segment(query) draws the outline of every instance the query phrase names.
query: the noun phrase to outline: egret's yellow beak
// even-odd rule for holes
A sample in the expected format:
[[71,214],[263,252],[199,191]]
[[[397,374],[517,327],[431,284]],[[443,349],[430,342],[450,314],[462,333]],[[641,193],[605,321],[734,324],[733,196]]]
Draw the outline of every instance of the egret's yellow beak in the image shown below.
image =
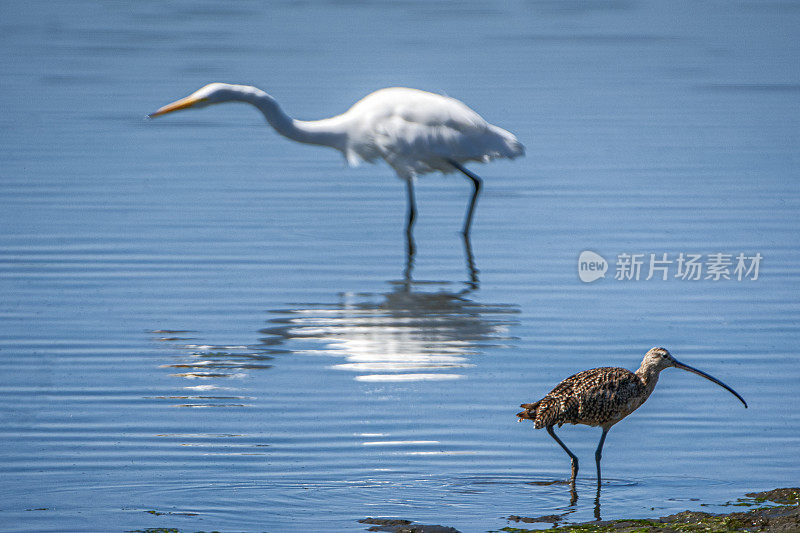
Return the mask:
[[152,118],[172,112],[189,108],[205,100],[204,98],[199,98],[190,96],[169,104],[160,108],[156,111],[148,115],[148,118]]

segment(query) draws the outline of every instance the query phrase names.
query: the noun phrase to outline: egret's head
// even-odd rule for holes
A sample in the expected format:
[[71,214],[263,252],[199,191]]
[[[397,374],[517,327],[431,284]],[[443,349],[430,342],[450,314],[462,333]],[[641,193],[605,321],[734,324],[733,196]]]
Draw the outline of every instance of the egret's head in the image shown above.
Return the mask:
[[185,109],[194,108],[199,108],[218,103],[240,99],[237,97],[242,94],[241,86],[232,85],[223,83],[212,83],[205,86],[186,97],[169,104],[148,115],[148,117],[152,118],[172,112]]

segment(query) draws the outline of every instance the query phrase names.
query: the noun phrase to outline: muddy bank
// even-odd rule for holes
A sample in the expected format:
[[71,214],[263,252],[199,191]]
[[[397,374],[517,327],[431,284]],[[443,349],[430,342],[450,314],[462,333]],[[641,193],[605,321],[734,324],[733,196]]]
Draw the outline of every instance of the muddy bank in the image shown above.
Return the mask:
[[358,521],[364,524],[371,524],[367,531],[376,531],[394,533],[460,533],[455,528],[438,525],[428,525],[415,523],[409,520],[380,518],[367,518]]
[[[678,533],[727,533],[750,532],[781,533],[800,533],[800,488],[783,488],[764,492],[748,493],[746,497],[726,505],[749,508],[745,510],[721,514],[687,511],[663,517],[659,519],[628,519],[581,523],[547,529],[548,533]],[[499,530],[514,533],[524,533],[542,530],[532,530],[520,527],[509,526]],[[543,521],[540,519],[527,519],[520,517],[508,517],[511,521],[524,522],[530,520]]]
[[[800,533],[800,488],[783,488],[764,492],[750,493],[735,502],[728,502],[729,506],[747,509],[721,514],[687,511],[655,519],[631,519],[591,522],[534,530],[516,526],[509,526],[498,530],[513,533],[530,533],[544,531],[551,533],[733,533],[755,532],[776,533]],[[368,530],[395,533],[459,533],[455,528],[443,526],[419,524],[407,520],[380,518],[369,518],[358,521],[369,526]],[[561,518],[555,514],[545,517],[527,517],[511,516],[506,519],[522,526],[527,523],[557,522]]]

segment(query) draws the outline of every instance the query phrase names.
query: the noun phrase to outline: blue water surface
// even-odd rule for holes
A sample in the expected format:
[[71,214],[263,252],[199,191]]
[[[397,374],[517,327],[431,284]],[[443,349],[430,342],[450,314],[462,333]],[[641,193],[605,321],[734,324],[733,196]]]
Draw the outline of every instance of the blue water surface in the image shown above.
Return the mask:
[[[0,528],[4,531],[136,531],[169,527],[184,531],[366,531],[366,517],[396,517],[475,533],[513,526],[545,529],[550,523],[517,523],[508,516],[560,515],[560,522],[661,516],[686,509],[716,511],[747,492],[796,485],[800,475],[800,375],[796,353],[800,328],[800,47],[800,2],[428,2],[7,2],[0,5],[0,202]],[[348,168],[334,151],[291,143],[273,132],[254,109],[234,104],[147,120],[146,114],[212,81],[253,84],[273,94],[288,113],[305,120],[335,115],[375,88],[401,85],[443,93],[464,101],[491,122],[515,133],[528,149],[524,159],[469,166],[486,180],[467,250],[459,234],[471,184],[459,175],[422,177],[417,185],[416,255],[409,262],[404,235],[405,186],[386,165]],[[749,402],[747,410],[728,392],[692,374],[667,369],[650,401],[609,433],[603,456],[604,484],[596,502],[593,454],[600,430],[569,426],[558,432],[581,460],[576,499],[570,494],[568,458],[546,433],[514,422],[519,403],[535,401],[570,373],[597,366],[637,367],[647,349],[655,345],[728,383]],[[605,278],[582,282],[577,259],[586,250],[605,260]],[[691,255],[702,269],[697,280],[680,269]]]

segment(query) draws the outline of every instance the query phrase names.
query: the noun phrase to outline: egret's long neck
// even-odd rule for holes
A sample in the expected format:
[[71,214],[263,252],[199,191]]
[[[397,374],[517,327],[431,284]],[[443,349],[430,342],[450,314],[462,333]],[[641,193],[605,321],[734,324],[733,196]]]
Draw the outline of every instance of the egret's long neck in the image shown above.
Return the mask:
[[290,139],[303,143],[329,146],[344,151],[346,144],[346,134],[339,117],[314,121],[301,121],[293,119],[282,110],[274,98],[265,92],[254,87],[241,86],[241,100],[257,107],[263,114],[270,125],[280,134]]

